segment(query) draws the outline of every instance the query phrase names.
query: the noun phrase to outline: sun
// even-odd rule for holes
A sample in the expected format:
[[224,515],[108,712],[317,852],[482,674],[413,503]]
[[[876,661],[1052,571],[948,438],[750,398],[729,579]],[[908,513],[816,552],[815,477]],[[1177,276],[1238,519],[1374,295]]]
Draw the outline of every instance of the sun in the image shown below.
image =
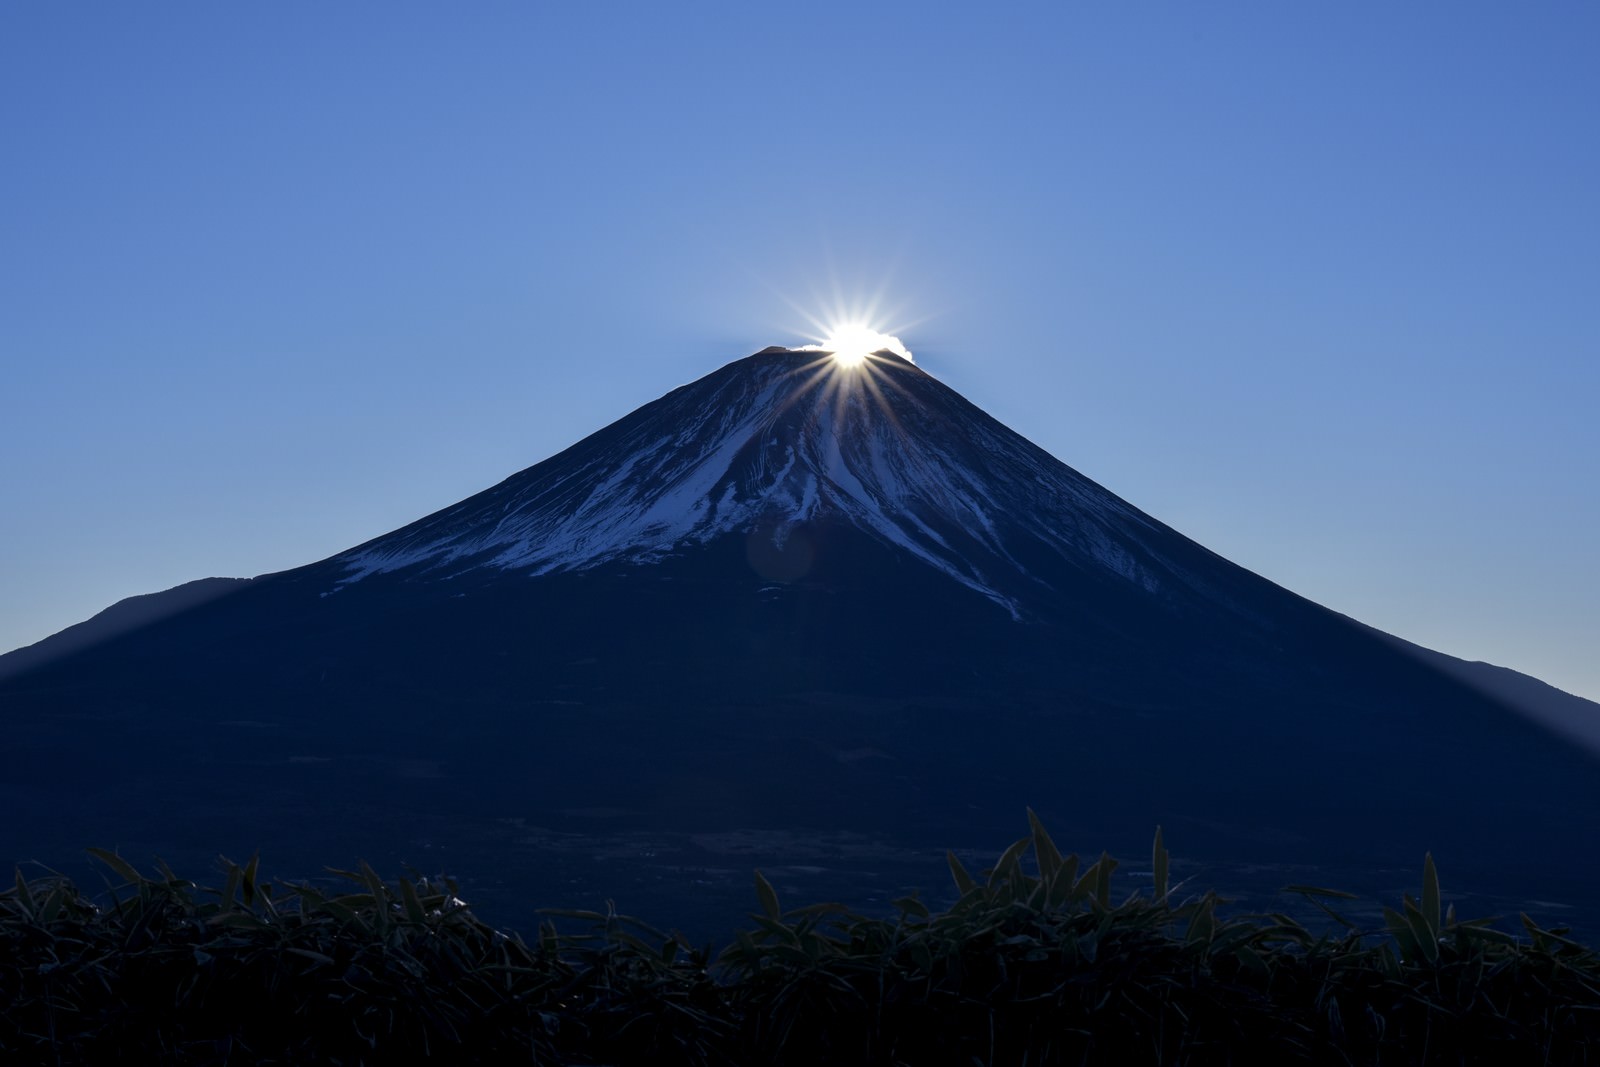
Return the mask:
[[842,323],[831,327],[820,348],[831,353],[834,362],[842,368],[855,368],[865,363],[869,356],[877,352],[887,350],[910,360],[909,352],[898,337],[877,331],[862,323]]

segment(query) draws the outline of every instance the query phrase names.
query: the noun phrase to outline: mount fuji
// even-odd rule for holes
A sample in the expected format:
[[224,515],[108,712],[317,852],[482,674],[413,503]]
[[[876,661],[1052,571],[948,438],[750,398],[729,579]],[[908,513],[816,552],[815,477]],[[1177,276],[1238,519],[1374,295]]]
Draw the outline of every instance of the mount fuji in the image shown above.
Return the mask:
[[1118,574],[1153,591],[1159,586],[1147,543],[1155,527],[1136,511],[994,421],[903,359],[884,351],[859,371],[837,370],[825,356],[770,349],[672,395],[490,491],[336,558],[350,568],[345,581],[407,569],[432,576],[453,576],[485,568],[536,575],[589,569],[611,562],[653,563],[730,535],[752,535],[751,566],[791,581],[809,567],[808,526],[845,525],[990,599],[1018,620],[1025,602],[1048,599],[1048,588],[1020,559],[1041,554]]
[[321,562],[243,582],[190,583],[0,658],[0,792],[13,815],[0,839],[10,857],[64,865],[85,844],[202,868],[217,854],[262,850],[269,865],[291,876],[367,860],[456,872],[490,912],[514,921],[532,904],[591,906],[608,895],[638,914],[696,915],[710,929],[741,911],[752,864],[797,892],[872,904],[915,882],[932,885],[945,846],[986,854],[1015,835],[1025,805],[1035,808],[1063,844],[1139,855],[1158,822],[1192,872],[1248,898],[1308,880],[1376,894],[1408,887],[1430,848],[1456,895],[1495,909],[1558,909],[1600,900],[1600,863],[1572,844],[1600,831],[1600,781],[1593,753],[1600,707],[1421,649],[1337,615],[1227,561],[1140,511],[998,423],[910,361],[885,351],[850,369],[820,352],[772,348],[722,367],[477,495]]

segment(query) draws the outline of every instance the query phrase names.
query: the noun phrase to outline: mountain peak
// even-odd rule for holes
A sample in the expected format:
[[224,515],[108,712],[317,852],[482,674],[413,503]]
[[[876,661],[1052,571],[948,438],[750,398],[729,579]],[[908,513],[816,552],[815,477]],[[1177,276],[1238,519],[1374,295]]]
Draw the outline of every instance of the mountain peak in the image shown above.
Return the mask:
[[[1152,520],[989,417],[908,360],[886,351],[847,367],[823,351],[773,346],[677,389],[556,455],[467,500],[334,558],[343,568],[339,586],[403,569],[409,577],[446,578],[487,568],[536,575],[621,563],[649,563],[722,537],[761,537],[781,551],[796,532],[818,524],[845,524],[926,564],[1021,618],[1030,595],[1049,582],[1032,568],[1039,558],[1109,573],[1154,591],[1165,580],[1146,543]],[[751,560],[770,555],[757,545]]]

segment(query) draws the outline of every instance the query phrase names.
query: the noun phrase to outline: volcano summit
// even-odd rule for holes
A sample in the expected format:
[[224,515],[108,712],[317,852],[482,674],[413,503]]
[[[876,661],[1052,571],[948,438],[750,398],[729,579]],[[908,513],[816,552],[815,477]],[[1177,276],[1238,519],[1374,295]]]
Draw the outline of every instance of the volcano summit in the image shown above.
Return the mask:
[[1077,566],[1114,573],[1154,591],[1161,566],[1145,545],[1155,528],[1135,510],[1022,439],[898,356],[882,351],[858,368],[842,369],[824,354],[770,349],[680,390],[480,496],[335,558],[350,568],[346,580],[399,571],[436,579],[490,570],[537,575],[590,569],[610,563],[650,564],[703,547],[729,535],[750,536],[753,567],[802,574],[803,558],[779,562],[809,527],[831,524],[849,528],[986,597],[1018,619],[1024,603],[1049,599],[1049,589],[1022,561],[1042,555]]
[[[1193,543],[999,424],[914,364],[884,351],[850,369],[817,352],[769,348],[678,389],[493,488],[336,556],[161,612],[121,613],[137,622],[64,634],[0,659],[6,800],[16,814],[0,838],[13,856],[60,862],[89,843],[181,860],[261,848],[281,873],[368,860],[456,872],[506,919],[527,902],[590,906],[609,895],[637,914],[699,900],[710,923],[740,911],[752,861],[821,895],[871,902],[913,877],[930,885],[943,846],[989,851],[1013,836],[1025,805],[1037,809],[1064,845],[1138,855],[1160,822],[1179,857],[1214,869],[1223,888],[1252,893],[1306,880],[1377,893],[1408,884],[1428,848],[1455,889],[1510,907],[1600,899],[1600,864],[1568,846],[1600,829],[1600,780],[1591,755],[1513,703],[1468,684],[1474,667],[1408,646],[1296,596]],[[1600,709],[1568,697],[1577,718]]]

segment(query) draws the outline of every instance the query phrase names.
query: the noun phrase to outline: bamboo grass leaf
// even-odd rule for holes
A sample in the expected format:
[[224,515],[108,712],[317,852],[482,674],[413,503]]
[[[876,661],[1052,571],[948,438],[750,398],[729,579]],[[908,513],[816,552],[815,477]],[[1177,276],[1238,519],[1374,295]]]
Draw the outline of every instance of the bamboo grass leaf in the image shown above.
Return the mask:
[[775,890],[759,869],[754,871],[754,880],[758,899],[767,917],[773,920],[780,920],[781,914],[778,898]]
[[1038,866],[1040,878],[1047,886],[1053,883],[1062,864],[1063,857],[1032,808],[1028,808],[1027,812],[1035,857]]
[[[391,926],[391,918],[389,908],[389,895],[381,877],[364,861],[360,861],[359,868],[361,879],[368,888],[370,899],[366,906],[370,909],[372,927],[382,936],[386,937]],[[345,899],[353,901],[359,898],[355,894]]]
[[1208,894],[1195,905],[1185,936],[1185,943],[1192,945],[1209,945],[1215,932],[1215,908],[1216,898]]
[[1382,915],[1389,930],[1400,950],[1401,959],[1416,960],[1421,956],[1421,947],[1417,942],[1415,930],[1405,916],[1386,906],[1382,908]]
[[599,924],[604,924],[608,918],[605,914],[592,910],[553,908],[540,908],[538,914],[577,920]]
[[166,883],[170,886],[181,886],[187,888],[192,888],[192,883],[178,877],[163,858],[157,857],[156,862],[157,869]]
[[978,886],[953,851],[946,851],[946,857],[947,863],[958,892],[963,897],[969,894]]
[[914,915],[918,918],[925,920],[929,918],[931,913],[929,908],[919,898],[915,893],[908,896],[895,899],[892,903],[894,907],[905,915]]
[[1078,883],[1077,876],[1080,859],[1076,853],[1066,856],[1049,895],[1048,904],[1053,909],[1058,909],[1069,903],[1079,899],[1076,891]]
[[1417,903],[1405,894],[1403,901],[1405,920],[1412,930],[1423,957],[1430,963],[1436,963],[1438,959],[1438,939],[1434,930],[1430,927],[1427,917]]
[[19,867],[15,874],[15,890],[17,898],[23,906],[25,915],[30,918],[37,914],[37,903]]
[[381,906],[386,903],[389,895],[381,878],[365,860],[359,862],[359,870],[361,879],[371,896],[375,906]]
[[257,881],[259,869],[259,853],[255,853],[244,867],[241,878],[242,899],[247,908],[254,905],[257,893]]
[[648,960],[653,962],[661,958],[662,950],[627,932],[618,930],[611,936],[615,943],[631,949],[642,959]]
[[1002,885],[1015,882],[1020,874],[1020,858],[1032,844],[1031,836],[1019,839],[1006,849],[997,861],[995,866],[988,874],[987,885],[991,890],[1000,888]]
[[404,908],[409,921],[419,924],[425,921],[426,913],[415,887],[407,878],[401,878],[398,883]]
[[1469,939],[1485,941],[1504,946],[1517,946],[1520,942],[1516,937],[1503,931],[1484,926],[1467,923],[1462,923],[1455,927],[1456,934]]
[[1164,846],[1162,828],[1158,825],[1156,829],[1152,850],[1153,894],[1156,902],[1165,904],[1168,893],[1169,865],[1169,852]]
[[1317,897],[1326,897],[1335,899],[1352,900],[1360,899],[1357,894],[1321,887],[1307,885],[1294,884],[1284,887],[1283,891],[1298,894],[1308,898]]
[[1244,970],[1264,980],[1270,981],[1273,975],[1272,969],[1259,953],[1248,945],[1238,945],[1233,951]]
[[1323,898],[1353,900],[1360,899],[1357,895],[1342,891],[1307,885],[1289,885],[1284,888],[1283,892],[1293,893],[1301,896],[1346,929],[1353,932],[1358,928],[1357,924],[1324,902]]
[[220,898],[220,903],[223,908],[232,908],[236,900],[243,873],[241,868],[231,862],[223,861],[227,864],[225,882]]
[[39,909],[38,916],[39,923],[47,926],[55,920],[65,906],[69,892],[66,886],[62,884],[56,884],[47,894]]
[[1100,859],[1096,865],[1098,873],[1095,888],[1095,900],[1102,909],[1110,908],[1111,875],[1119,864],[1108,853],[1102,852]]
[[1437,873],[1431,852],[1425,853],[1421,905],[1421,915],[1432,940],[1436,943],[1441,926],[1441,902]]
[[1072,889],[1070,896],[1071,901],[1080,901],[1089,898],[1094,892],[1098,881],[1100,865],[1099,861],[1089,867],[1079,876]]
[[90,847],[86,851],[93,857],[108,867],[129,885],[137,886],[145,881],[133,866],[114,853],[104,849]]

